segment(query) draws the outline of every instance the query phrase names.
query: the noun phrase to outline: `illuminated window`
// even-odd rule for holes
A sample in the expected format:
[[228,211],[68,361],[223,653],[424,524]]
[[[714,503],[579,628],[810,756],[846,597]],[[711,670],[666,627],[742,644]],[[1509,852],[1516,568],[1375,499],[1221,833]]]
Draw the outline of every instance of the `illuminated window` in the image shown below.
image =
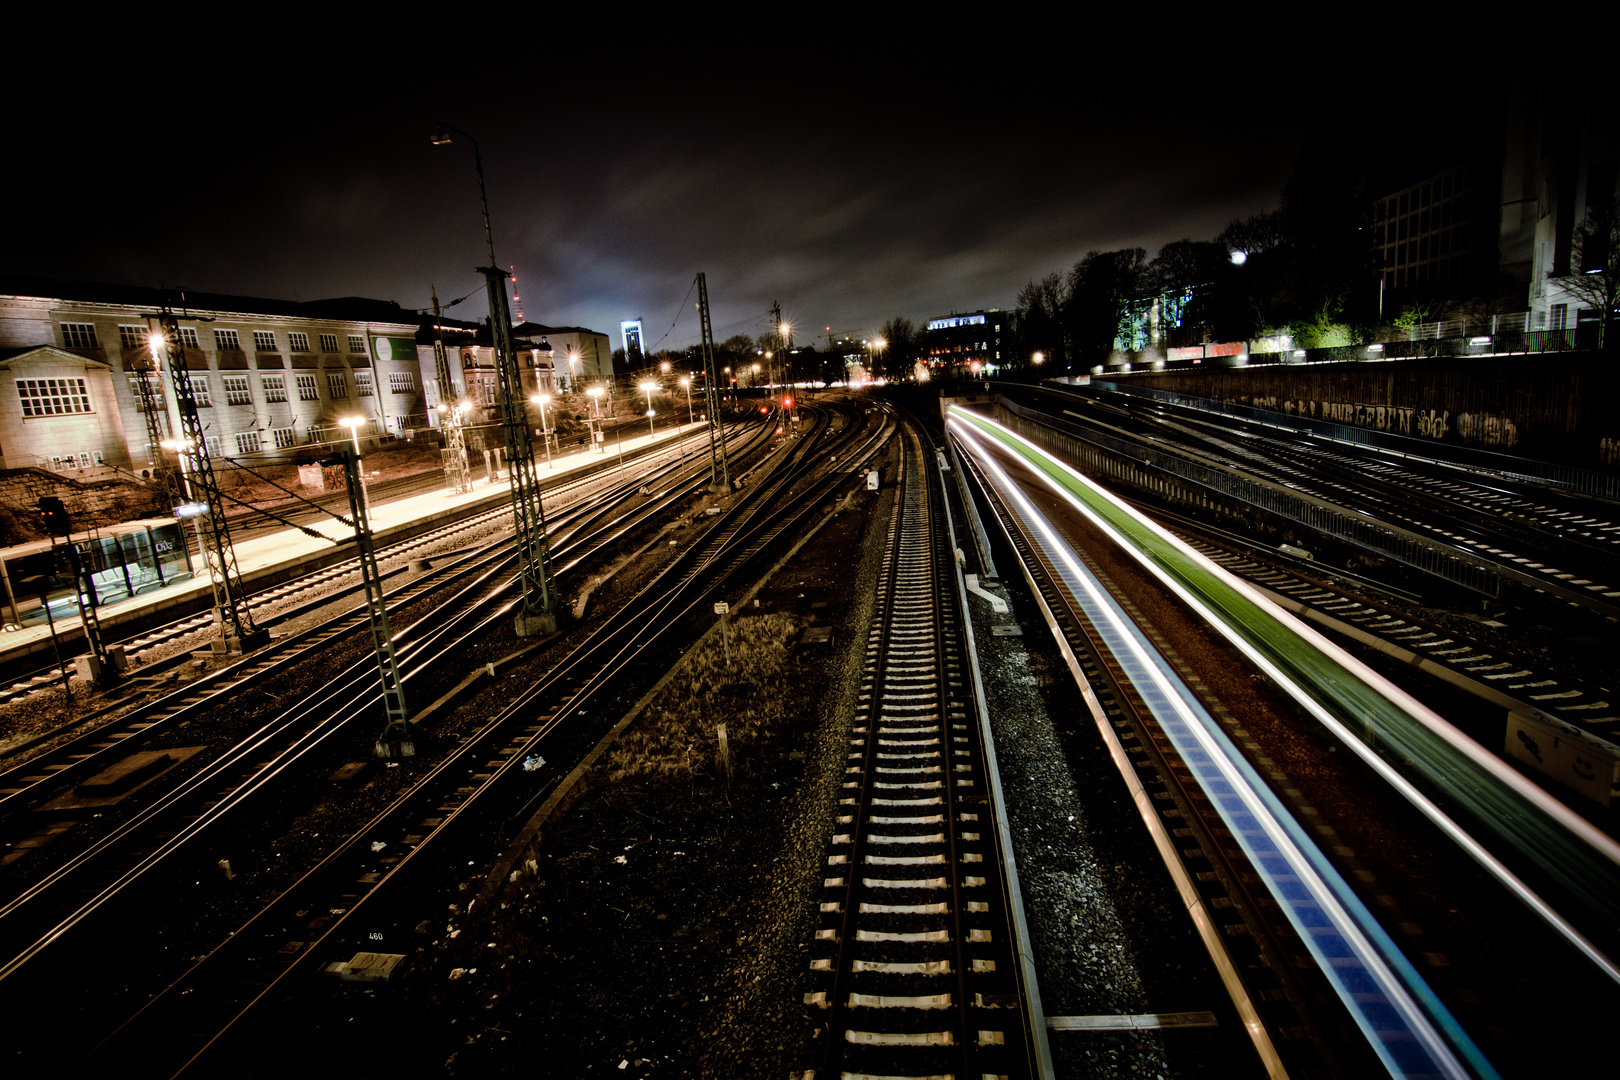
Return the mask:
[[154,378],[148,379],[142,374],[130,374],[128,378],[131,395],[135,407],[138,412],[144,412],[144,401],[141,386],[144,379],[153,399],[154,406],[161,411],[162,407],[162,388],[160,380]]
[[212,406],[209,376],[193,372],[189,376],[189,382],[195,405],[200,408]]
[[373,385],[371,372],[357,370],[354,374],[356,396],[361,398],[373,396]]
[[216,329],[213,331],[215,342],[215,348],[219,351],[241,351],[238,333],[235,329]]
[[390,391],[397,394],[409,394],[415,392],[415,384],[413,373],[406,371],[389,372]]
[[47,416],[92,412],[85,381],[81,378],[65,378],[61,379],[32,379],[16,380],[24,416]]
[[287,398],[285,384],[285,377],[281,375],[261,374],[260,379],[262,388],[266,402],[285,402]]
[[238,454],[258,453],[261,448],[261,439],[259,434],[255,431],[236,434],[235,439]]
[[497,380],[495,375],[483,375],[478,377],[481,394],[480,403],[492,406],[498,402],[497,391]]
[[181,327],[180,332],[181,344],[183,348],[192,349],[201,349],[196,328],[192,327]]
[[343,373],[328,373],[327,378],[329,390],[329,397],[333,399],[346,399],[348,395],[346,381]]
[[247,376],[226,375],[222,377],[227,405],[250,405],[252,401]]
[[308,353],[310,351],[309,344],[309,339],[307,333],[301,332],[289,332],[289,346],[291,351]]
[[259,352],[276,352],[276,345],[273,332],[267,331],[253,331],[253,339],[255,350]]
[[125,350],[137,350],[146,348],[148,344],[150,335],[149,327],[142,325],[130,325],[120,324],[118,328],[120,337],[121,348]]
[[64,347],[71,349],[79,348],[86,349],[95,349],[99,347],[94,324],[62,323],[62,327]]
[[321,333],[319,337],[321,351],[327,353],[334,353],[338,352],[338,340],[336,334],[326,333]]
[[288,449],[296,446],[296,433],[294,428],[274,428],[271,433],[275,446],[279,449]]
[[348,352],[356,354],[365,354],[366,350],[364,336],[352,334],[348,336]]
[[314,374],[300,374],[295,377],[300,401],[317,401],[319,398],[316,380]]

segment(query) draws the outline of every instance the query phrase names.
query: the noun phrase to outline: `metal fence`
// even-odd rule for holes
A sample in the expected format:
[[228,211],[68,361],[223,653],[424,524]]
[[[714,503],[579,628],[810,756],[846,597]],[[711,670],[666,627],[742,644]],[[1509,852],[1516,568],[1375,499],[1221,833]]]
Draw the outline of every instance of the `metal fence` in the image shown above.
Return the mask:
[[1210,493],[1240,502],[1387,557],[1464,588],[1491,597],[1499,596],[1503,577],[1499,567],[1486,561],[1442,546],[1426,538],[1283,487],[1202,462],[1190,460],[1165,449],[1095,431],[1002,398],[997,407],[997,419],[1021,435],[1096,477],[1106,478],[1178,503],[1208,510],[1217,504]]
[[1341,442],[1368,446],[1397,456],[1456,465],[1509,478],[1523,479],[1607,499],[1620,499],[1620,476],[1450,444],[1443,444],[1382,431],[1126,383],[1093,380],[1094,387],[1297,432],[1308,432]]

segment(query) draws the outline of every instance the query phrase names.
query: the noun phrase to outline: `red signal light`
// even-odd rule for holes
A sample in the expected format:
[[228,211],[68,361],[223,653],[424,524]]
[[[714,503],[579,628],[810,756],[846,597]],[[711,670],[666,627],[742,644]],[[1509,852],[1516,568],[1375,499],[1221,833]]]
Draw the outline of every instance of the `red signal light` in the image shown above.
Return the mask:
[[783,402],[784,407],[791,409],[793,405],[793,399],[790,397],[784,397]]

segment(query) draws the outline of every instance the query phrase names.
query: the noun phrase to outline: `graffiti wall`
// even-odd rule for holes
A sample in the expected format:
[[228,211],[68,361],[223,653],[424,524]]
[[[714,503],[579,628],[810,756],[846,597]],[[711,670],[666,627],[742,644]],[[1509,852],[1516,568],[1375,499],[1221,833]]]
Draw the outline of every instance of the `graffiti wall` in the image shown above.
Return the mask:
[[1620,374],[1602,354],[1567,354],[1434,358],[1397,361],[1179,371],[1128,376],[1144,385],[1411,437],[1459,443],[1483,449],[1509,451],[1588,468],[1620,469],[1620,411],[1612,407],[1620,388]]

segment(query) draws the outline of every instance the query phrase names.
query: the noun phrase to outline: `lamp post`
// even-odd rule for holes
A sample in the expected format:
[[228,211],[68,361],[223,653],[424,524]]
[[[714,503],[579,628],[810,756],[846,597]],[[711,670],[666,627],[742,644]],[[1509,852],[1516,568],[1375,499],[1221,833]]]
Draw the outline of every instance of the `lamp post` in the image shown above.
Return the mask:
[[489,318],[495,347],[502,414],[510,476],[516,541],[522,563],[523,612],[516,619],[516,634],[521,637],[556,632],[557,621],[542,498],[534,471],[526,410],[521,398],[522,385],[511,334],[512,326],[506,290],[506,272],[500,269],[495,259],[481,155],[477,141],[468,134],[441,122],[431,141],[437,146],[453,142],[452,133],[473,144],[490,265],[476,269],[485,277],[489,303]]
[[655,412],[652,406],[652,394],[657,385],[649,381],[642,384],[638,387],[646,392],[648,407],[646,415],[649,420],[649,428],[650,436],[655,434],[654,422]]
[[542,428],[542,435],[545,446],[549,469],[553,468],[552,456],[550,446],[550,431],[547,420],[545,406],[550,400],[549,395],[539,394],[532,396],[530,400],[538,406],[541,414]]
[[[182,438],[173,438],[160,441],[161,448],[176,452],[180,466],[182,494],[188,506],[194,506],[191,493],[187,453],[191,448],[191,440]],[[198,556],[202,566],[206,569],[208,564],[199,514],[189,512],[183,516],[192,518],[198,549]],[[218,609],[216,605],[216,621],[220,621]],[[184,528],[182,523],[181,528],[183,536]]]
[[372,512],[369,501],[369,494],[364,475],[363,460],[358,433],[358,428],[368,422],[366,418],[358,416],[340,417],[339,424],[349,429],[353,443],[356,462],[356,469],[362,498],[369,519]]
[[605,443],[601,436],[600,398],[603,392],[601,386],[595,386],[586,390],[592,401],[592,427],[591,436],[594,444],[599,453],[605,453]]

